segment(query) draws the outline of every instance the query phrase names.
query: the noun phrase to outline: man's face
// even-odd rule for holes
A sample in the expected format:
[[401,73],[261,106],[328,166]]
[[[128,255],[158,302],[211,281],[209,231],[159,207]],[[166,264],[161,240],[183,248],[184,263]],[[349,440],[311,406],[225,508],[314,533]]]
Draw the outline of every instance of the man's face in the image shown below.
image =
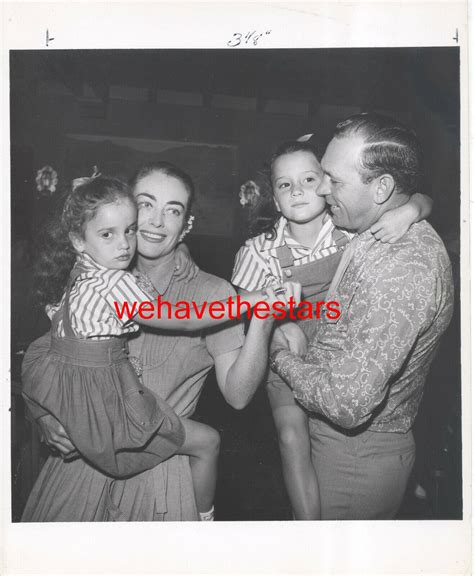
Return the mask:
[[324,175],[317,191],[318,195],[324,196],[329,207],[336,226],[359,233],[365,231],[376,219],[380,207],[374,201],[374,181],[364,185],[359,172],[360,156],[364,143],[362,138],[353,136],[338,138],[333,138],[329,144],[323,157],[321,163]]

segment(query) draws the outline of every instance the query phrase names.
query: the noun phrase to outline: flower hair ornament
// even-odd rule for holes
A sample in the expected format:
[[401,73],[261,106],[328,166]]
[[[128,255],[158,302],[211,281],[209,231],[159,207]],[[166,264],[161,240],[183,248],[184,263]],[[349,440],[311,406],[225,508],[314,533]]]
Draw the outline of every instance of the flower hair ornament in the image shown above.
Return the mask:
[[193,227],[193,223],[195,218],[194,215],[190,215],[187,220],[186,225],[184,229],[179,237],[179,241],[181,242],[187,234],[191,231]]
[[253,180],[249,180],[240,186],[239,199],[240,204],[244,207],[247,206],[251,206],[251,207],[256,205],[260,196],[260,186]]
[[36,187],[38,192],[40,196],[46,196],[54,194],[56,190],[58,182],[58,175],[54,168],[49,165],[44,166],[44,167],[37,171],[36,180]]

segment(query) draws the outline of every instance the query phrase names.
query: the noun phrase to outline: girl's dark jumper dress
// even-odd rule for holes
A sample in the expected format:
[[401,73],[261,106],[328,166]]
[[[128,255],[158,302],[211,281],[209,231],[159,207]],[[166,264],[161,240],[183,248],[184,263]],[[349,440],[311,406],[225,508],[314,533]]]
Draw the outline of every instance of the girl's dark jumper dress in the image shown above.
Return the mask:
[[[70,291],[82,270],[76,266],[71,274],[63,304],[53,317],[51,347],[47,353],[31,361],[27,353],[24,360],[22,377],[23,393],[28,401],[37,403],[60,421],[81,456],[91,464],[112,477],[127,477],[152,468],[174,454],[184,443],[184,429],[179,419],[167,403],[142,385],[128,358],[126,336],[112,337],[102,340],[80,339],[72,330],[69,309]],[[62,317],[64,337],[56,336],[58,322]]]

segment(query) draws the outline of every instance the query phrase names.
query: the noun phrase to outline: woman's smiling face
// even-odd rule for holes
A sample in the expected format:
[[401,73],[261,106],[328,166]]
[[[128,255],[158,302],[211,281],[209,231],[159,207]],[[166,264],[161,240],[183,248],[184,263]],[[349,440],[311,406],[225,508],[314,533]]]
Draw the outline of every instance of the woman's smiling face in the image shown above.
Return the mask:
[[189,192],[183,183],[177,178],[173,176],[169,176],[163,172],[155,171],[140,179],[136,184],[133,191],[138,207],[138,226],[137,245],[139,256],[150,259],[157,259],[172,253],[178,244],[180,236],[185,226],[185,221],[189,200]]

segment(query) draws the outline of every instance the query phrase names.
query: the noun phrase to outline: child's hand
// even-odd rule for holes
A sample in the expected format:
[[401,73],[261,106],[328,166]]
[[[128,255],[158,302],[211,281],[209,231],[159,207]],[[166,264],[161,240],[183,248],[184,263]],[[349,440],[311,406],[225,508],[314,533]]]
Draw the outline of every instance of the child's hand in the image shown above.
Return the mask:
[[[277,302],[282,302],[285,307],[289,307],[291,298],[294,307],[298,306],[301,300],[301,284],[293,282],[287,282],[283,284],[276,284],[257,291],[253,291],[239,290],[239,295],[242,302],[247,302],[252,308],[264,300],[272,309],[273,304]],[[272,317],[271,313],[269,317]]]
[[301,301],[301,292],[302,288],[300,282],[285,282],[280,285],[273,285],[265,288],[262,292],[269,297],[269,302],[276,301],[284,302],[287,307],[289,306],[291,301],[295,307],[299,305]]
[[49,446],[59,451],[62,456],[66,457],[76,450],[64,428],[56,418],[49,414],[48,414],[36,420],[41,430],[45,443]]
[[189,250],[185,244],[182,243],[177,246],[175,253],[175,268],[174,275],[178,281],[183,281],[187,283],[196,277],[199,269],[191,257]]
[[292,353],[301,357],[305,354],[307,349],[308,343],[306,336],[300,327],[296,323],[292,322],[288,322],[283,324],[279,327],[288,341],[289,348]]
[[384,243],[394,243],[404,236],[414,222],[418,221],[419,214],[411,204],[407,203],[397,208],[390,210],[382,215],[378,221],[369,229],[376,239]]

